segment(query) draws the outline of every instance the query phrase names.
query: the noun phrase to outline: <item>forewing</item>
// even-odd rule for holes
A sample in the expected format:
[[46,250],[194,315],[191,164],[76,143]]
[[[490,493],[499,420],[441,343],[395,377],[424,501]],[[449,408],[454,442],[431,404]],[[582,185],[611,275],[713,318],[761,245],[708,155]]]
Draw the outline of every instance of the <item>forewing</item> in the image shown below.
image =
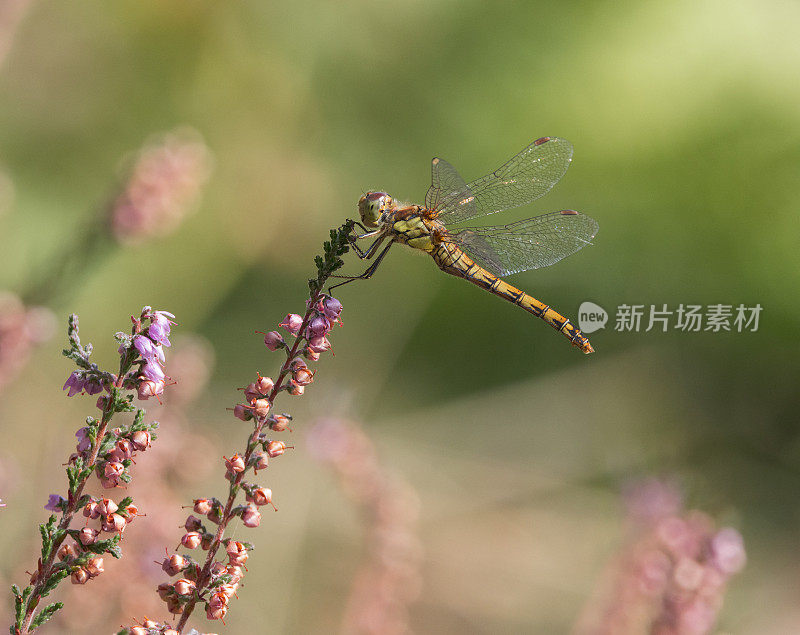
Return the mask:
[[451,165],[440,159],[435,159],[432,168],[432,184],[426,197],[426,207],[439,212],[438,219],[447,225],[521,206],[536,200],[548,192],[564,176],[572,157],[572,146],[568,141],[554,137],[545,137],[535,141],[495,171],[466,185]]
[[436,210],[442,207],[445,201],[449,201],[451,205],[462,208],[464,212],[474,213],[475,201],[471,196],[467,185],[454,167],[442,158],[433,158],[431,165],[431,184],[425,198],[425,206],[431,210]]
[[598,224],[594,219],[574,211],[566,210],[547,214],[505,225],[464,228],[450,235],[447,239],[459,245],[477,263],[496,275],[503,276],[527,270],[549,266],[578,251],[591,242],[598,230]]

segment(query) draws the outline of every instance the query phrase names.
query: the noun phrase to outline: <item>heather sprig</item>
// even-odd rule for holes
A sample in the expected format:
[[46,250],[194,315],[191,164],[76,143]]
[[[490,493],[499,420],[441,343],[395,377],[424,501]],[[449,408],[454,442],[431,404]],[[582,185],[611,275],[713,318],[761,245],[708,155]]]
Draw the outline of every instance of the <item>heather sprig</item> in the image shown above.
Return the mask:
[[[244,526],[251,528],[258,526],[262,520],[261,508],[269,504],[277,511],[271,490],[253,480],[271,461],[293,448],[275,436],[289,428],[292,417],[287,413],[273,413],[276,398],[282,391],[298,397],[313,383],[316,371],[308,366],[332,347],[328,337],[334,325],[340,322],[341,302],[322,292],[328,278],[344,264],[340,257],[349,250],[348,237],[352,229],[352,221],[330,232],[331,239],[324,244],[323,255],[316,257],[317,277],[309,280],[310,294],[304,314],[289,313],[278,325],[287,335],[275,330],[263,334],[265,347],[271,351],[283,351],[285,357],[274,379],[258,374],[255,380],[243,388],[244,400],[232,409],[235,418],[254,424],[244,448],[224,457],[225,477],[229,482],[227,497],[223,500],[212,497],[195,499],[179,547],[189,550],[201,549],[207,552],[203,561],[176,552],[166,557],[160,565],[169,576],[179,576],[176,581],[159,585],[158,592],[169,612],[181,616],[173,628],[181,634],[198,603],[204,607],[207,619],[225,619],[230,601],[235,594],[244,575],[246,562],[255,545],[224,536],[230,521],[239,518]],[[119,633],[138,633],[146,622],[152,632],[162,632],[168,628],[166,624],[145,621],[125,628]],[[220,549],[224,555],[217,559]]]
[[[165,358],[162,348],[170,346],[171,314],[145,307],[138,317],[131,316],[133,325],[130,334],[117,333],[119,366],[116,374],[102,369],[91,360],[92,346],[81,342],[77,315],[71,315],[68,324],[68,347],[63,352],[78,368],[70,374],[64,385],[69,397],[79,394],[100,395],[94,404],[101,414],[87,417],[86,424],[77,431],[77,448],[69,457],[66,470],[68,483],[66,497],[52,493],[45,508],[55,513],[40,528],[42,540],[41,556],[27,586],[21,590],[15,585],[12,589],[15,599],[15,620],[10,630],[14,635],[29,633],[50,619],[63,605],[59,601],[37,611],[41,598],[46,597],[65,578],[70,577],[73,584],[84,584],[104,571],[103,555],[121,558],[120,542],[127,525],[140,513],[130,496],[116,502],[108,498],[83,494],[90,475],[96,474],[103,488],[113,489],[131,481],[130,468],[137,452],[145,451],[154,439],[157,422],[144,422],[145,411],[134,406],[134,397],[144,400],[163,393],[167,378],[163,369]],[[81,529],[71,528],[72,520],[80,509],[87,522]],[[135,413],[129,423],[114,420],[119,413]],[[95,528],[88,524],[91,520],[97,521]],[[113,419],[116,427],[109,427]]]

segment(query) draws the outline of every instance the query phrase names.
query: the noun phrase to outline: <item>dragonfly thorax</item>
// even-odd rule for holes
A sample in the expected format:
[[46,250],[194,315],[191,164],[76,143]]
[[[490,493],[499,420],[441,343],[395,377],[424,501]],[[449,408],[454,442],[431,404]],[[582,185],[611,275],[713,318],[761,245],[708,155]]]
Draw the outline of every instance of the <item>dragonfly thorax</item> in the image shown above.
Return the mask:
[[377,228],[380,226],[382,219],[387,212],[390,212],[393,206],[393,200],[391,196],[384,192],[368,192],[359,199],[358,208],[362,223],[369,228]]

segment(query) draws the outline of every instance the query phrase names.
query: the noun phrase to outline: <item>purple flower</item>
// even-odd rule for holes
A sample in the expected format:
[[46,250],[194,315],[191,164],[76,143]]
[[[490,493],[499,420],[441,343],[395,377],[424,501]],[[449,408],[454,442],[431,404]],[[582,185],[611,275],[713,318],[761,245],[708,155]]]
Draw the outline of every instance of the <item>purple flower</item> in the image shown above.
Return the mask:
[[79,371],[73,371],[68,378],[63,386],[62,390],[69,388],[68,396],[70,397],[81,392],[84,388],[87,382],[79,373]]
[[295,314],[287,314],[287,315],[282,322],[278,324],[279,327],[283,327],[291,334],[296,336],[299,332],[299,330],[302,324],[303,320],[302,316]]
[[164,381],[165,377],[165,373],[161,367],[157,362],[146,361],[141,370],[142,373],[146,378],[157,382]]
[[136,335],[133,339],[133,345],[140,354],[147,362],[152,363],[159,361],[163,363],[165,359],[163,351],[163,347],[159,344],[154,343],[151,339],[142,335]]
[[62,511],[67,501],[62,496],[55,494],[51,494],[50,493],[48,503],[43,507],[47,510],[52,511]]
[[157,343],[167,347],[172,346],[168,338],[170,334],[171,325],[176,323],[170,320],[174,315],[165,311],[153,311],[150,315],[151,324],[148,329],[147,333],[150,338]]
[[338,299],[328,296],[321,301],[322,307],[324,314],[330,321],[335,322],[341,313],[342,309],[342,304]]
[[95,380],[86,380],[84,388],[87,394],[92,395],[99,393],[103,390],[103,385],[99,381]]
[[320,315],[318,315],[310,320],[306,329],[307,338],[311,339],[321,337],[327,334],[330,329],[330,323],[327,318]]

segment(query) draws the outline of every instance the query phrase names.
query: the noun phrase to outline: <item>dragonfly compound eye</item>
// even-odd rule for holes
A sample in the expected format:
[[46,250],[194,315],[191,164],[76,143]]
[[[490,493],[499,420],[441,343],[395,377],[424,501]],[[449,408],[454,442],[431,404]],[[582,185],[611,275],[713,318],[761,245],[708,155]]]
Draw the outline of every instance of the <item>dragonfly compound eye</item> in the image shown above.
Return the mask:
[[378,227],[378,222],[387,205],[391,202],[391,197],[387,194],[383,192],[367,192],[359,201],[358,207],[362,222],[368,227],[373,228]]

